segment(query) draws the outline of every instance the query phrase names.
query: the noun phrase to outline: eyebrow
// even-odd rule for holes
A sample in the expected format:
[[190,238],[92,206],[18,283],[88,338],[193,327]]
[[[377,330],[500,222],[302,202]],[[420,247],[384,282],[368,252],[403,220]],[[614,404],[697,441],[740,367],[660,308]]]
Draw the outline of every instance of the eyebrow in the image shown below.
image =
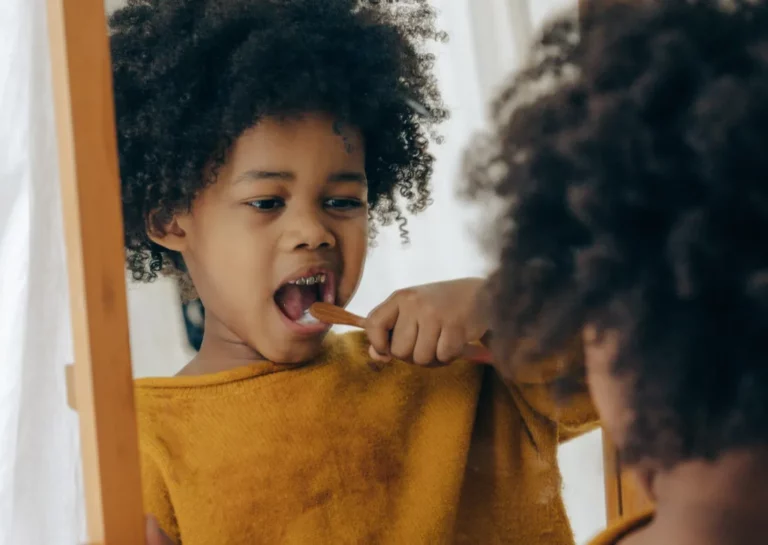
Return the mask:
[[[273,180],[292,181],[296,179],[295,173],[288,171],[249,170],[237,176],[234,182],[236,184],[244,182],[253,182]],[[329,182],[353,182],[367,185],[367,178],[364,173],[353,171],[339,171],[330,175],[327,180]]]

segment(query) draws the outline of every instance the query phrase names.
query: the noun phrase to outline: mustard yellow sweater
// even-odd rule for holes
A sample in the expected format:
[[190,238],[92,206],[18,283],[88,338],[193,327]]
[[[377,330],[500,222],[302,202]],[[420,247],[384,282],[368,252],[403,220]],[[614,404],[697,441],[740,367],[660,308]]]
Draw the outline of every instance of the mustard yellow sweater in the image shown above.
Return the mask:
[[361,333],[328,337],[322,354],[314,363],[290,370],[266,362],[213,375],[138,380],[137,389],[145,506],[177,543],[185,545],[436,544],[481,544],[560,545],[574,542],[560,495],[561,481],[556,462],[557,443],[593,428],[597,419],[586,395],[563,407],[552,402],[547,382],[534,380],[505,386],[491,368],[459,362],[444,368],[427,370],[397,361],[377,373],[368,366],[366,339]]

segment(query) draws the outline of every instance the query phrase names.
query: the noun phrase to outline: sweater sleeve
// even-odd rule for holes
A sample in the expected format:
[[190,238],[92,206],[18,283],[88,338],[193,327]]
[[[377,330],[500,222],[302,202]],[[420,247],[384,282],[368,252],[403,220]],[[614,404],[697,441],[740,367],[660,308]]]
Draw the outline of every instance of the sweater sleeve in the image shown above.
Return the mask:
[[562,375],[563,369],[583,365],[583,350],[580,342],[564,356],[550,359],[530,365],[520,365],[511,379],[505,380],[509,388],[517,393],[517,398],[529,408],[532,413],[549,422],[557,431],[558,441],[562,443],[599,427],[599,420],[586,384],[583,380],[578,383],[571,395],[559,399],[555,394],[555,383]]
[[142,481],[143,499],[145,513],[156,518],[161,528],[173,541],[177,545],[181,545],[178,526],[167,486],[156,461],[148,450],[142,449],[141,454]]

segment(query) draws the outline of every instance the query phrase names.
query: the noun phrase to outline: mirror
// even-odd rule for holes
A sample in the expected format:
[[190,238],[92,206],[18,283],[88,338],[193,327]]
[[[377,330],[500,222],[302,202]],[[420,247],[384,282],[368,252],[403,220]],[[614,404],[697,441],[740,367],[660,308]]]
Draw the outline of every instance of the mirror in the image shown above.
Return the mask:
[[[403,507],[390,503],[387,482],[396,481],[407,489],[404,495],[422,493],[412,482],[424,482],[435,484],[434,498],[447,493],[442,479],[426,478],[435,467],[434,463],[402,457],[413,448],[411,444],[396,445],[383,439],[394,430],[378,429],[376,421],[362,423],[360,418],[350,419],[344,445],[370,454],[372,444],[386,446],[390,451],[371,451],[384,457],[380,460],[367,456],[356,466],[345,466],[351,459],[338,454],[332,441],[317,446],[307,442],[309,436],[290,432],[307,429],[306,420],[336,409],[336,401],[323,396],[312,399],[314,411],[297,420],[296,414],[308,411],[298,405],[305,390],[281,392],[288,404],[262,407],[253,414],[284,410],[288,423],[272,428],[269,437],[252,436],[260,448],[248,455],[247,468],[260,462],[289,478],[269,484],[288,498],[267,506],[254,503],[268,484],[263,480],[271,472],[261,473],[258,482],[247,483],[247,476],[235,470],[243,452],[220,439],[228,425],[213,408],[186,399],[183,414],[167,429],[161,422],[148,437],[148,448],[144,450],[144,487],[157,486],[157,503],[144,504],[175,537],[201,525],[211,528],[214,523],[238,525],[250,524],[241,518],[228,520],[225,513],[214,510],[190,518],[189,512],[176,513],[166,499],[187,494],[194,472],[205,477],[192,494],[199,499],[206,494],[206,487],[213,481],[230,491],[238,490],[238,502],[245,502],[266,523],[300,513],[308,513],[299,526],[283,527],[299,536],[307,529],[344,532],[342,519],[332,519],[322,506],[331,503],[336,509],[355,507],[370,524],[381,517],[381,509]],[[410,244],[404,247],[397,226],[381,229],[370,252],[360,286],[348,309],[363,316],[398,289],[414,285],[486,274],[488,265],[479,249],[472,228],[484,211],[472,207],[454,196],[460,173],[461,154],[473,132],[482,127],[486,104],[523,55],[519,45],[530,41],[544,19],[563,7],[569,7],[567,2],[511,2],[502,7],[496,2],[435,2],[439,12],[438,26],[452,38],[448,43],[435,45],[435,75],[451,118],[439,128],[446,141],[432,149],[436,159],[433,174],[432,206],[421,215],[408,218],[407,230]],[[246,371],[211,367],[214,372],[198,372],[208,367],[188,367],[190,360],[199,362],[205,310],[199,303],[184,298],[175,278],[162,278],[148,284],[136,284],[128,280],[128,304],[134,377],[144,380],[145,391],[138,394],[140,431],[159,416],[158,406],[173,407],[174,392],[189,388],[215,389],[260,377],[271,383],[279,375],[274,368],[262,366]],[[563,445],[558,455],[565,485],[564,497],[571,526],[580,544],[605,525],[605,500],[603,484],[602,443],[597,431]],[[150,466],[172,449],[167,433],[191,447],[190,440],[208,456],[219,456],[214,466],[225,460],[232,471],[226,474],[208,475],[210,459],[184,458],[184,471],[195,470],[180,481],[168,480],[168,466]],[[278,140],[288,146],[297,142],[296,127],[289,122],[264,135],[255,131],[241,153],[234,152],[229,158],[252,160],[259,145],[271,145]],[[419,514],[439,536],[442,520],[458,509],[461,517],[472,518],[471,509],[464,510],[461,502],[443,513],[435,506],[418,502]],[[344,490],[344,477],[356,474],[362,478],[363,496],[350,495],[358,504],[333,503],[335,490],[327,486],[331,481]],[[171,249],[196,228],[193,219],[186,223],[165,224],[168,230],[152,241]],[[347,138],[353,147],[363,140],[354,129],[338,128],[334,119],[320,119],[313,122],[327,124],[348,153]],[[336,391],[339,404],[347,403],[346,396],[360,395],[360,400],[349,406],[349,411],[362,411],[377,382],[370,382],[371,392],[355,392],[351,383],[348,390]],[[379,413],[374,406],[366,408],[389,425],[395,410],[405,410],[397,394],[382,394],[381,402],[393,405],[389,412]],[[449,403],[445,409],[456,410],[455,418],[468,417],[467,440],[492,440],[471,427],[476,417]],[[467,487],[487,477],[487,467],[479,466],[467,473]],[[397,527],[408,519],[394,517],[389,526],[383,525],[381,532],[416,531]],[[329,452],[328,467],[312,466],[311,459],[318,451]],[[382,508],[358,509],[366,494],[376,498]],[[343,194],[333,195],[333,199],[357,197],[346,179]],[[224,177],[241,171],[226,162],[221,166]],[[418,374],[407,385],[430,383],[426,375]],[[477,382],[477,395],[494,386],[492,382]],[[227,409],[238,422],[247,417],[231,406]],[[354,160],[341,155],[346,170],[355,170]],[[281,443],[278,455],[267,457],[263,454]],[[225,286],[214,283],[207,288],[214,295]],[[107,2],[109,12],[120,7],[119,2]],[[392,377],[393,385],[398,377],[389,369],[381,374]],[[550,482],[550,491],[557,496],[559,484]],[[315,242],[320,248],[333,244],[324,239]],[[140,415],[150,405],[154,416]],[[248,431],[259,431],[252,422],[245,425]],[[226,379],[220,382],[222,372],[235,372]],[[294,372],[303,377],[308,371],[302,367]],[[344,430],[334,421],[334,434]],[[309,379],[304,387],[320,387]],[[261,178],[275,178],[271,164],[269,175]],[[452,450],[439,450],[443,457]],[[184,368],[183,376],[172,379]],[[477,535],[466,536],[470,543]],[[445,462],[455,462],[449,454]],[[233,216],[221,216],[230,222]]]

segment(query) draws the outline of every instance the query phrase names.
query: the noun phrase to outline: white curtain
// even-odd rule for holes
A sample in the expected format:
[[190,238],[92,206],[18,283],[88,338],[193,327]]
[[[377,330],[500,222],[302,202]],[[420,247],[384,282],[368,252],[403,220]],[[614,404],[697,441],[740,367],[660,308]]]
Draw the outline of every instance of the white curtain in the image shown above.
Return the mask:
[[[0,362],[0,545],[74,545],[83,541],[84,518],[76,414],[65,405],[64,365],[71,361],[71,342],[49,67],[45,6],[43,0],[0,0],[0,346],[4,352]],[[437,50],[437,69],[452,118],[443,129],[446,143],[436,148],[437,162],[434,180],[434,206],[409,222],[411,245],[402,248],[396,228],[382,231],[374,248],[352,310],[364,314],[399,287],[486,272],[487,268],[473,231],[479,211],[455,197],[463,148],[484,122],[487,102],[501,81],[520,61],[521,51],[545,16],[575,0],[434,0],[440,11],[440,25],[450,34],[450,42]],[[134,371],[137,376],[173,374],[190,357],[174,286],[170,281],[148,286],[128,286]],[[600,437],[594,435],[570,444],[562,453],[566,501],[580,543],[604,525]],[[106,0],[110,11],[124,1]]]
[[83,535],[83,508],[77,417],[66,405],[64,365],[72,359],[60,203],[51,96],[45,5],[43,1],[1,0],[0,5],[0,351],[0,545],[75,545]]

